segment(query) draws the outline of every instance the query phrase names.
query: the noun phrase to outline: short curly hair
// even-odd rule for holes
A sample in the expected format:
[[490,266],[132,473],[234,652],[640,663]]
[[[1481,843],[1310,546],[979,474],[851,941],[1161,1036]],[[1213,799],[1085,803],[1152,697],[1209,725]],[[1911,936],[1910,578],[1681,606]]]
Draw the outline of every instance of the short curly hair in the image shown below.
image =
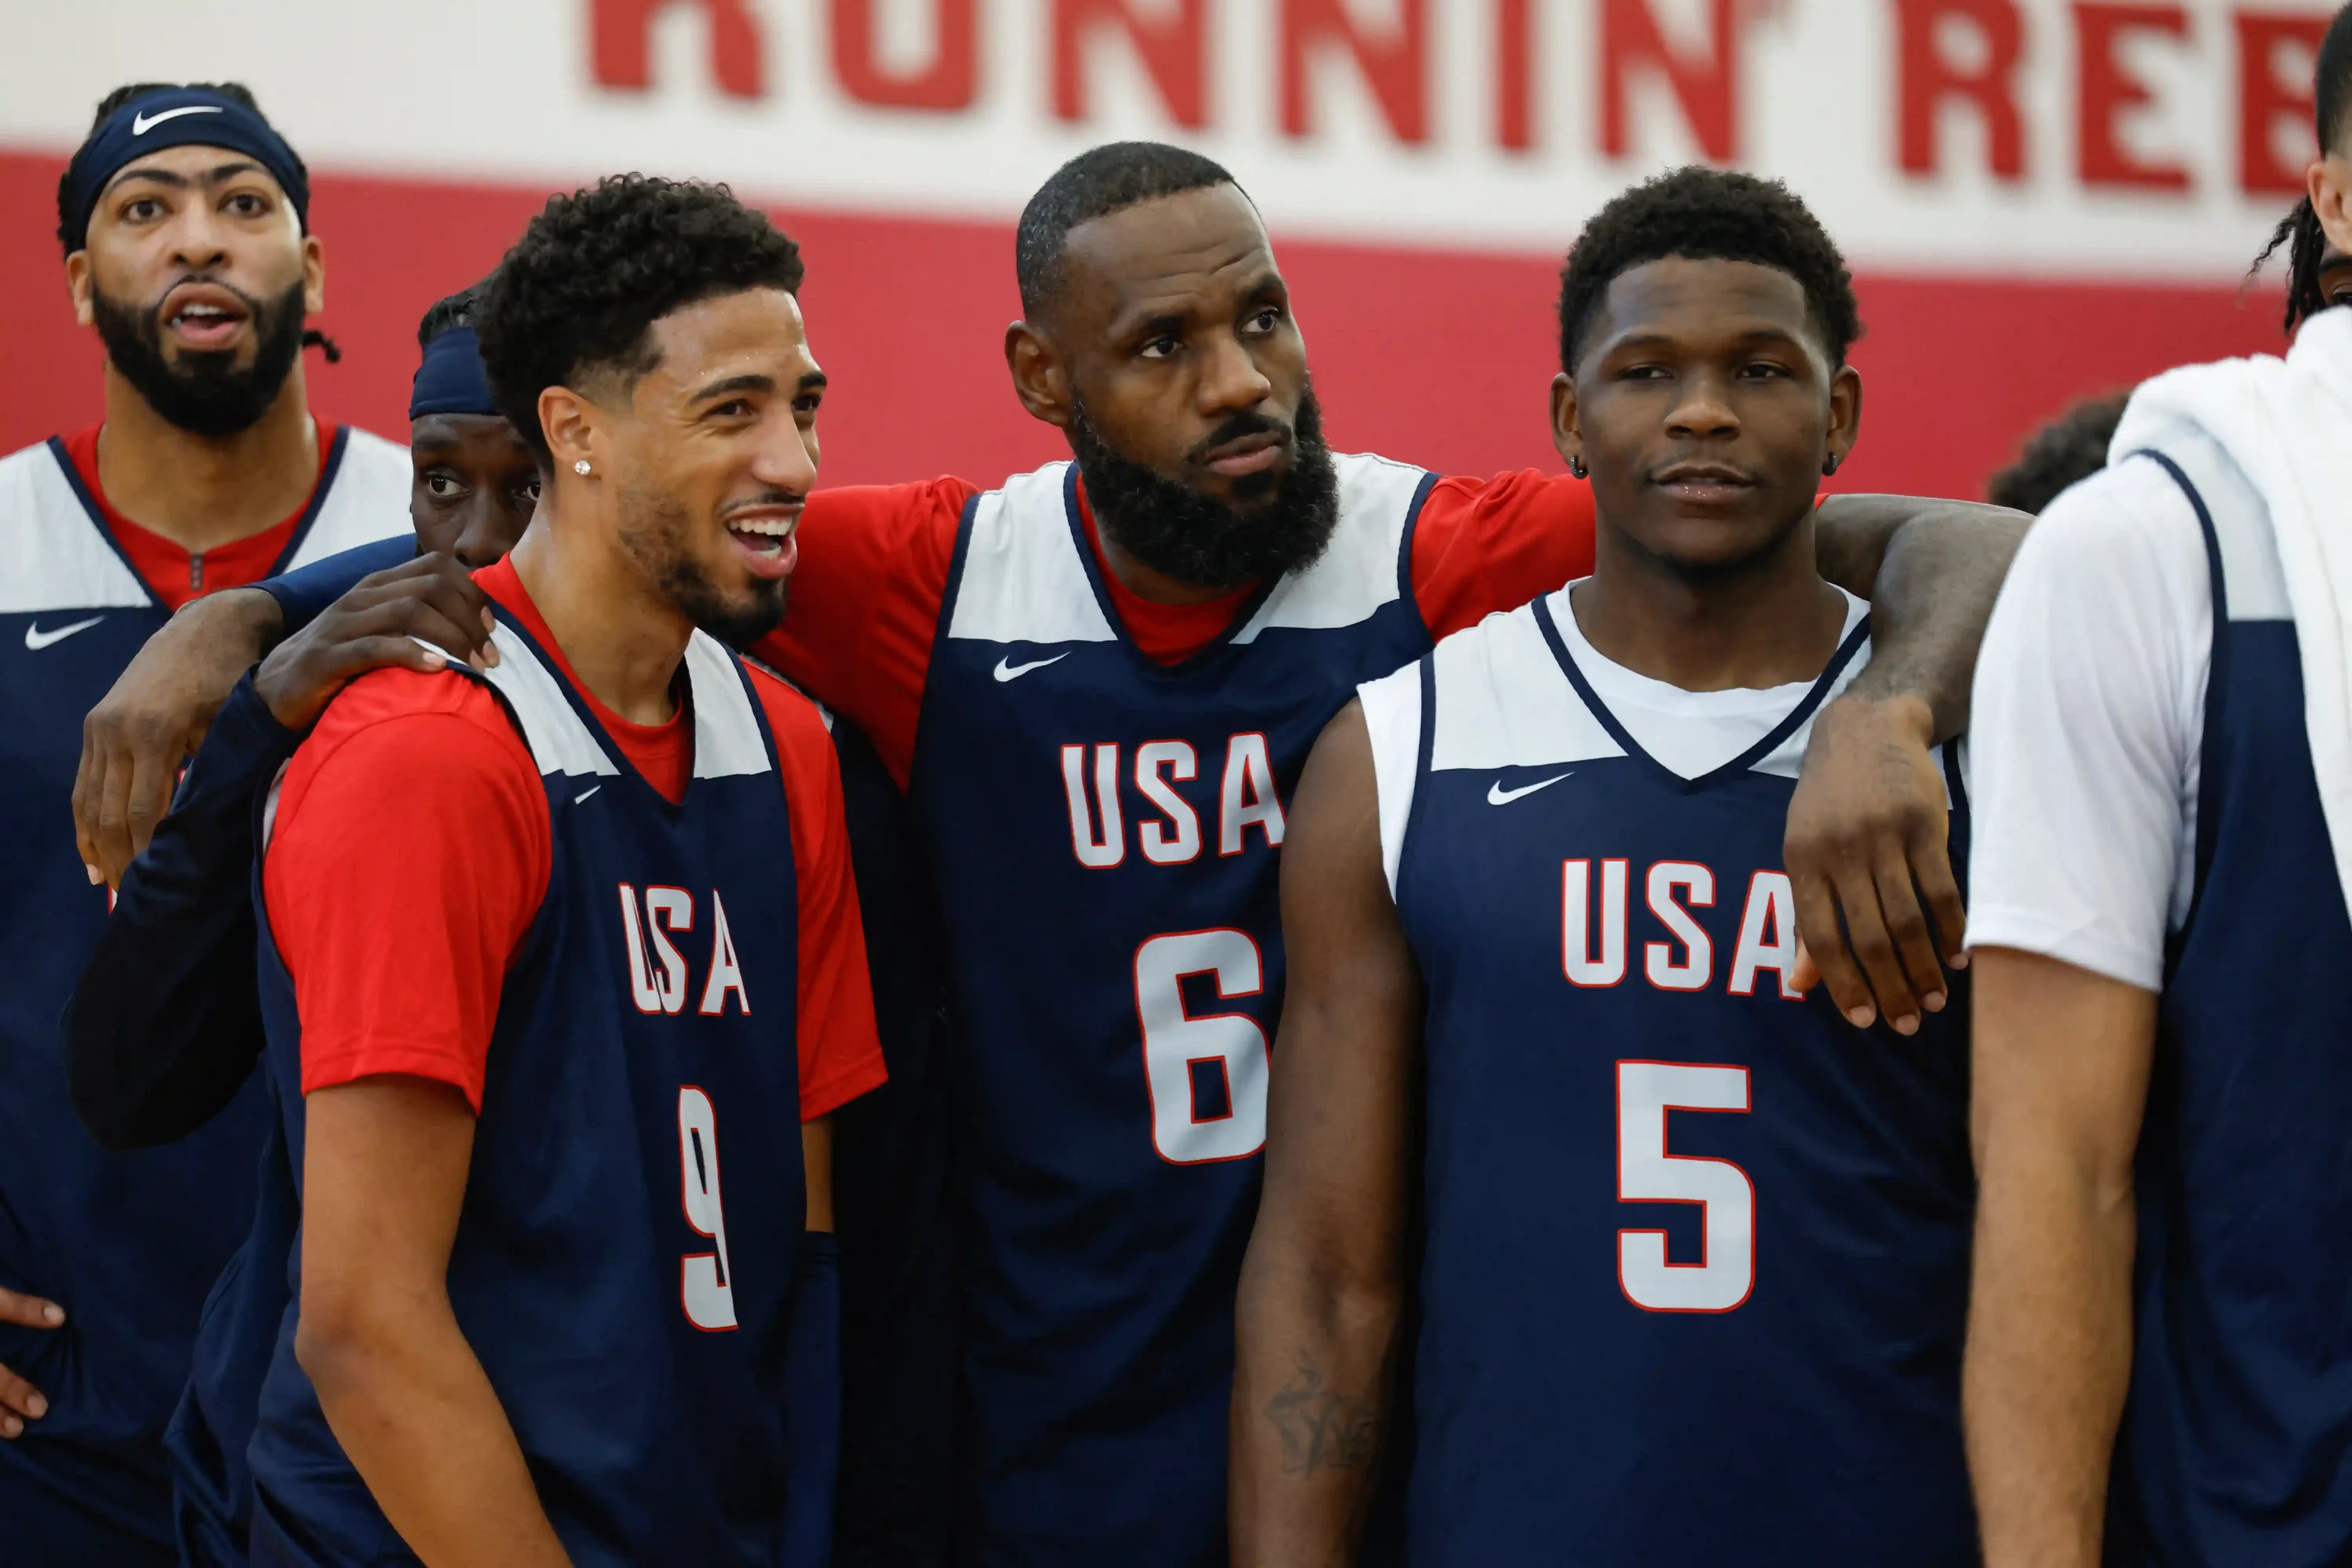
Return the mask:
[[1995,475],[1988,484],[1988,498],[1991,503],[2038,515],[2063,490],[2107,466],[2107,453],[2130,395],[2119,392],[2076,403],[2063,415],[2036,431],[2026,442],[2017,461]]
[[1562,272],[1559,304],[1559,350],[1563,370],[1572,375],[1585,333],[1615,278],[1637,266],[1669,258],[1749,261],[1790,273],[1802,287],[1813,323],[1838,366],[1864,331],[1851,278],[1840,251],[1801,201],[1783,184],[1734,172],[1689,165],[1658,176],[1620,194],[1590,220],[1570,250]]
[[608,375],[626,389],[660,363],[650,331],[657,321],[679,310],[718,296],[766,287],[797,293],[804,274],[797,245],[724,185],[632,174],[606,177],[593,187],[551,197],[482,287],[472,313],[491,390],[501,410],[544,461],[552,458],[537,412],[542,390]]

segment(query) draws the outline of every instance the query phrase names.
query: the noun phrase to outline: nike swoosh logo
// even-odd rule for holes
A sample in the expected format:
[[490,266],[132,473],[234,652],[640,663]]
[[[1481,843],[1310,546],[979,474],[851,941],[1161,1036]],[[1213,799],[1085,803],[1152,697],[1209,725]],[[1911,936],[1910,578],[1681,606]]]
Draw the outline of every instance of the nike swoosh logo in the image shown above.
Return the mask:
[[96,625],[105,617],[100,615],[47,632],[42,631],[36,623],[27,625],[24,645],[29,650],[39,651]]
[[594,795],[603,787],[599,784],[592,787],[574,797],[574,805],[577,805],[583,803]]
[[223,108],[214,105],[194,105],[181,107],[163,111],[151,117],[142,113],[134,115],[132,129],[133,136],[142,136],[157,125],[178,117],[194,114],[224,112]]
[[1489,804],[1497,806],[1509,804],[1560,782],[1572,774],[1572,771],[1553,777],[1511,790],[1505,790],[1498,780],[1492,784],[1486,797]]
[[994,679],[1001,683],[1010,681],[1036,669],[1051,665],[1069,657],[1068,652],[1050,658],[1015,666],[1011,664],[1008,658],[1001,658],[993,672]]

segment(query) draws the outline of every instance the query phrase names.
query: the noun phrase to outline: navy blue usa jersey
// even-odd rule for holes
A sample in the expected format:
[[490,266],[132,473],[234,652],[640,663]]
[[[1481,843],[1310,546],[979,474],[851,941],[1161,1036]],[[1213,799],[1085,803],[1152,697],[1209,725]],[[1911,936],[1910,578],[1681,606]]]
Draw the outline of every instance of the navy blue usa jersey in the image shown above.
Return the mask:
[[1260,1180],[1269,1039],[1283,994],[1276,874],[1286,798],[1314,738],[1359,682],[1398,667],[1429,647],[1405,577],[1412,524],[1432,477],[1375,458],[1339,457],[1342,516],[1327,554],[1269,585],[1214,645],[1170,668],[1133,647],[1110,603],[1077,510],[1073,466],[1057,463],[972,500],[965,511],[929,672],[910,788],[942,910],[967,1161],[964,1558],[978,1563],[1188,1565],[1222,1560],[1234,1291]]
[[[90,886],[76,849],[68,800],[81,749],[81,721],[168,614],[123,557],[58,441],[0,458],[0,858],[9,868],[0,893],[0,935],[12,957],[0,984],[0,1286],[58,1300],[68,1320],[55,1331],[0,1325],[0,1360],[46,1393],[51,1410],[17,1441],[0,1444],[0,1512],[12,1542],[36,1561],[140,1562],[169,1554],[168,1492],[159,1438],[185,1377],[199,1303],[248,1225],[266,1108],[250,1087],[203,1133],[170,1147],[131,1153],[105,1153],[75,1119],[65,1075],[59,1015],[107,918],[107,890]],[[347,426],[335,434],[315,496],[279,564],[304,563],[407,529],[411,468],[404,449]]]
[[2109,1560],[2136,1568],[2222,1563],[2310,1568],[2352,1561],[2352,1163],[2345,1131],[2352,1096],[2352,1030],[2334,987],[2352,967],[2352,921],[2336,872],[2306,728],[2299,638],[2269,521],[2259,496],[2212,441],[2189,437],[2167,444],[2162,459],[2191,500],[2203,532],[2211,586],[2212,631],[2195,818],[2195,889],[2186,922],[2171,942],[2135,1181],[2139,1225],[2133,1376],[2113,1474]]
[[1426,988],[1426,1230],[1413,1389],[1417,1430],[1407,1498],[1409,1561],[1423,1568],[1542,1562],[1645,1568],[1720,1568],[1720,1564],[1971,1564],[1977,1556],[1958,1407],[1971,1216],[1964,1008],[1929,1016],[1916,1037],[1853,1030],[1825,999],[1789,988],[1796,951],[1793,897],[1780,861],[1785,816],[1814,711],[1867,658],[1867,617],[1853,601],[1842,647],[1816,683],[1770,691],[1685,693],[1601,660],[1576,631],[1565,590],[1448,639],[1417,666],[1366,689],[1391,883]]
[[[488,675],[541,771],[553,830],[550,881],[539,912],[508,968],[490,1047],[465,1204],[447,1272],[451,1307],[509,1418],[554,1529],[581,1568],[671,1563],[772,1566],[784,1551],[789,1303],[805,1211],[797,1050],[797,908],[790,824],[770,730],[746,671],[719,643],[698,632],[686,655],[694,732],[693,776],[682,803],[668,803],[614,749],[554,662],[502,613],[495,640],[502,660]],[[255,1237],[245,1267],[284,1269],[286,1306],[250,1450],[255,1559],[324,1567],[413,1562],[335,1441],[292,1349],[299,1315],[299,1189],[304,1152],[299,1016],[263,910],[263,1005],[292,1191],[260,1210],[279,1234]],[[224,1345],[246,1343],[245,1315],[268,1290],[259,1283],[215,1300]]]

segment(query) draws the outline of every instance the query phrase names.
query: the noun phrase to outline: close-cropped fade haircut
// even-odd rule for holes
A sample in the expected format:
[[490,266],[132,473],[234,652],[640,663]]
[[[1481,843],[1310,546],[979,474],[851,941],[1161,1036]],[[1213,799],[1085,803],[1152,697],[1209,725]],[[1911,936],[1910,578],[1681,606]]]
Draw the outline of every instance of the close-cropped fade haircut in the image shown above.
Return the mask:
[[1837,247],[1801,201],[1780,182],[1693,165],[1667,173],[1622,192],[1593,216],[1574,244],[1562,271],[1558,320],[1562,369],[1572,376],[1588,331],[1615,278],[1634,268],[1668,258],[1749,261],[1792,276],[1804,291],[1810,317],[1833,363],[1843,367],[1848,350],[1863,331],[1850,274]]
[[1045,310],[1060,286],[1068,233],[1080,225],[1147,201],[1235,182],[1227,170],[1210,159],[1178,146],[1149,142],[1123,142],[1095,147],[1065,163],[1035,193],[1024,209],[1016,234],[1016,274],[1024,314],[1034,317]]
[[537,411],[545,388],[610,376],[625,391],[660,362],[651,330],[665,316],[709,299],[764,287],[797,293],[804,270],[796,244],[723,185],[630,174],[606,177],[593,187],[552,197],[482,287],[472,314],[488,380],[501,410],[545,463],[552,458]]

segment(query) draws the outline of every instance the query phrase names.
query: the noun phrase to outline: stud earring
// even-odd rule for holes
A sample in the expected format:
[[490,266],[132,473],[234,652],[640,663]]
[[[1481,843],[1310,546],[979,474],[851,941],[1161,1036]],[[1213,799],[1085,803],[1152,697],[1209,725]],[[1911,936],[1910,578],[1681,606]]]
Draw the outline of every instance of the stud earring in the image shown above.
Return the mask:
[[575,473],[583,477],[588,475],[591,471],[591,464],[584,458],[574,461],[573,468]]
[[1840,465],[1840,457],[1833,453],[1827,456],[1822,466],[1825,476],[1835,476]]
[[1569,459],[1569,466],[1571,475],[1580,479],[1587,479],[1589,473],[1588,465],[1580,454]]

